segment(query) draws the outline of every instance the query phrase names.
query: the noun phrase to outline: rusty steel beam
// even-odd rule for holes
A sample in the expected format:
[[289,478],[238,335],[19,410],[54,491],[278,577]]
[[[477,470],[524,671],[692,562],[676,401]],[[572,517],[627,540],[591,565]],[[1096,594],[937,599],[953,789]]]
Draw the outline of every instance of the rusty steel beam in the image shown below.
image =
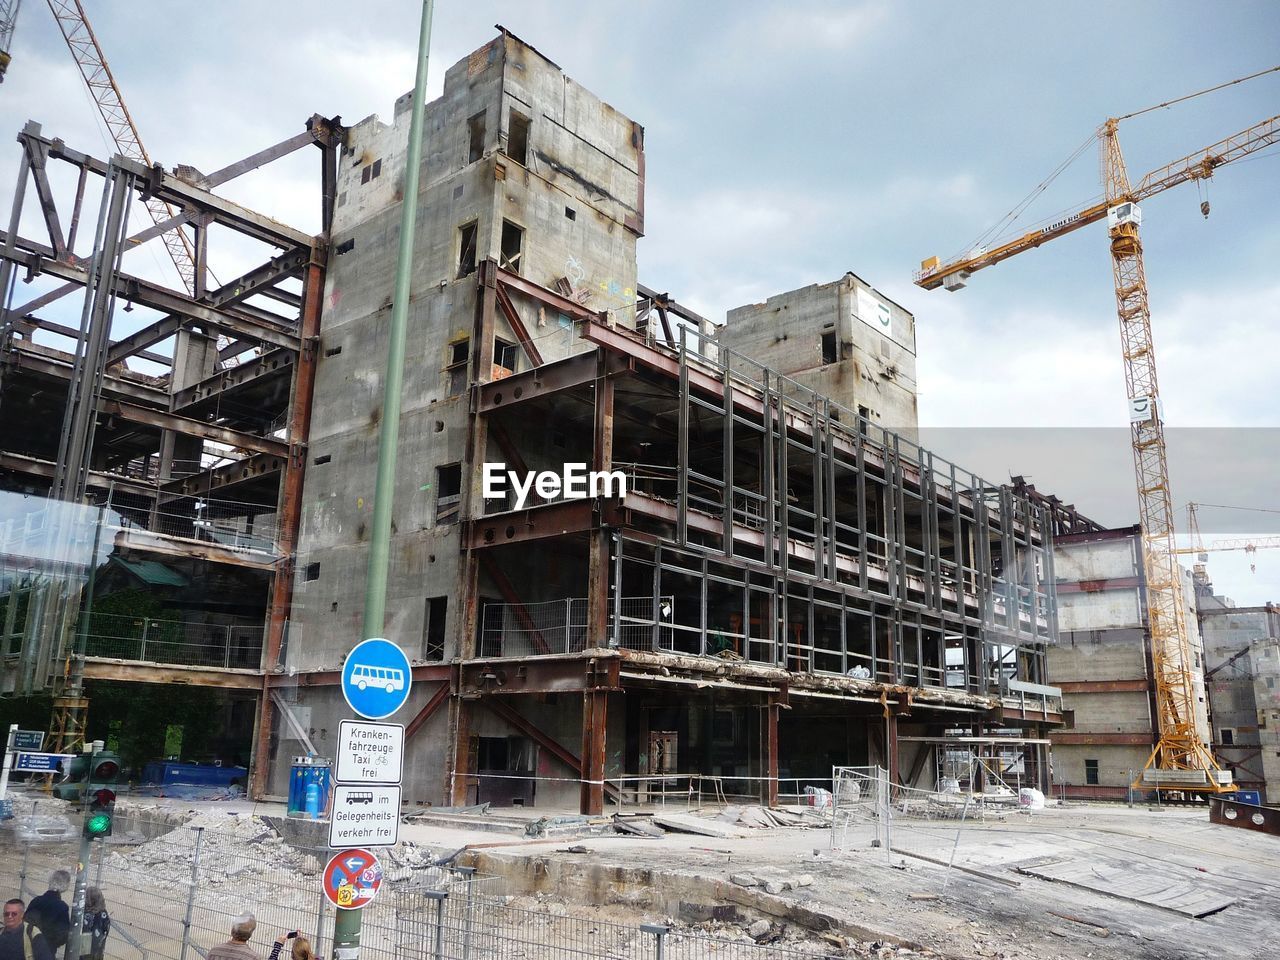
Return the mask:
[[263,378],[282,375],[291,372],[294,361],[294,351],[279,349],[234,367],[220,370],[211,376],[175,393],[173,397],[173,410],[176,412],[194,403],[225,392],[234,387],[242,386]]
[[249,434],[239,431],[118,400],[108,400],[99,405],[100,411],[109,416],[117,416],[127,421],[146,425],[261,453],[282,456],[289,454],[289,445],[281,441]]
[[106,362],[108,366],[121,362],[130,356],[144,352],[147,348],[163,341],[177,334],[188,321],[185,317],[171,314],[112,344],[107,353]]
[[[0,470],[9,471],[52,481],[57,466],[53,462],[23,455],[0,451]],[[125,477],[99,471],[89,471],[87,484],[90,489],[106,490],[114,488],[148,496],[155,496],[155,487]]]
[[305,270],[311,258],[310,247],[289,250],[250,271],[238,278],[225,284],[201,299],[212,307],[219,308],[235,304],[264,292],[283,280],[297,276]]
[[597,817],[603,813],[604,803],[604,778],[606,754],[608,699],[608,693],[599,691],[588,691],[583,693],[582,740],[580,769],[580,814]]
[[493,694],[535,694],[570,693],[589,690],[621,691],[622,687],[620,670],[621,658],[596,654],[558,655],[547,657],[505,659],[501,658],[463,661],[459,666],[456,693],[471,698]]
[[532,366],[537,367],[543,365],[543,359],[539,350],[527,330],[507,291],[499,284],[496,288],[496,300],[513,332],[519,341],[527,356]]
[[1260,806],[1216,796],[1210,796],[1210,822],[1269,834],[1280,838],[1280,809]]
[[[341,670],[315,670],[301,672],[291,675],[267,672],[265,679],[270,689],[295,686],[304,687],[325,687],[336,686],[341,683]],[[411,666],[411,675],[414,683],[448,681],[451,675],[451,667],[447,664],[417,664]]]
[[1131,692],[1140,692],[1144,693],[1151,689],[1150,679],[1145,678],[1135,679],[1099,680],[1066,681],[1054,684],[1065,694],[1084,693]]
[[1050,731],[1050,738],[1055,746],[1068,745],[1129,745],[1150,748],[1154,745],[1156,737],[1151,733],[1110,733],[1100,732],[1096,733],[1080,732]]
[[[19,368],[63,380],[68,380],[71,375],[70,357],[61,351],[49,351],[57,355],[56,360],[40,352],[40,345],[32,343],[17,343],[9,361]],[[144,403],[167,404],[167,395],[162,388],[145,385],[113,374],[108,371],[103,381],[103,396],[123,398]]]
[[161,492],[179,496],[208,495],[217,490],[250,480],[281,472],[284,468],[286,457],[263,454],[255,454],[242,460],[209,469],[196,474],[181,477],[162,482],[160,488]]
[[[482,548],[563,536],[567,534],[591,531],[599,524],[591,501],[583,499],[557,502],[523,510],[485,516],[463,522],[464,545],[469,548]],[[613,500],[602,502],[602,508],[611,521],[621,523],[621,514]]]
[[430,718],[447,702],[451,692],[450,683],[446,682],[440,686],[432,697],[405,727],[404,738],[406,742],[415,736],[425,725]]
[[[33,334],[40,329],[73,340],[79,340],[80,336],[79,330],[69,326],[29,314],[23,315],[15,315],[14,326],[28,335]],[[165,355],[146,350],[137,351],[138,357],[161,365],[172,366],[172,359]]]
[[596,363],[593,353],[584,353],[556,361],[494,381],[489,381],[478,386],[478,413],[488,413],[500,408],[535,399],[555,392],[582,386],[593,382],[596,375]]
[[571,318],[590,321],[602,321],[604,316],[602,312],[591,311],[580,304],[508,270],[498,268],[496,272],[498,286],[515,290],[544,304]]
[[[313,242],[313,236],[188,183],[158,166],[149,167],[138,161],[117,157],[117,165],[138,177],[140,187],[151,195],[176,207],[211,214],[214,221],[244,235],[281,248],[308,246]],[[25,133],[19,139],[43,144],[48,150],[50,158],[61,160],[101,175],[106,175],[107,166],[105,162],[70,148],[60,141]]]
[[[287,437],[286,462],[279,495],[277,545],[284,557],[273,578],[267,621],[264,667],[271,670],[279,659],[292,600],[294,566],[302,512],[302,498],[317,360],[325,273],[323,251],[318,244],[305,273],[303,310],[300,319],[301,348],[295,368]],[[255,795],[265,794],[267,770],[263,759],[267,754],[272,723],[272,708],[267,682],[264,678],[258,725],[258,747],[254,755],[259,758],[252,776]]]
[[84,666],[84,678],[88,680],[108,680],[129,682],[184,685],[255,691],[261,688],[261,675],[259,671],[193,667],[135,662],[125,662],[103,658],[87,657]]

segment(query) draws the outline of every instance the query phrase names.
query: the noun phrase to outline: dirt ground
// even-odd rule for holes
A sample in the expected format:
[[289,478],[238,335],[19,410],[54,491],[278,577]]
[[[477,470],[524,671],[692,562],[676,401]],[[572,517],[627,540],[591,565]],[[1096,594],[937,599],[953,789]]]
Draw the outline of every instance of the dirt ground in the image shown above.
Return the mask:
[[[529,839],[523,827],[555,811],[501,810],[479,820],[432,813],[429,822],[406,822],[401,829],[402,849],[422,861],[454,854],[500,876],[512,910],[538,924],[570,926],[575,919],[590,918],[619,924],[670,923],[677,935],[694,930],[744,942],[768,920],[766,940],[816,951],[844,942],[850,955],[870,957],[1145,960],[1280,960],[1276,933],[1280,907],[1280,838],[1209,823],[1204,808],[1153,808],[1092,804],[1000,815],[958,826],[946,821],[896,829],[893,855],[871,845],[870,834],[842,833],[839,840],[813,816],[814,828],[758,828],[721,824],[715,828],[736,835],[711,837],[669,831],[660,840],[612,834]],[[286,867],[259,817],[281,815],[280,805],[233,802],[172,803],[172,814],[235,821],[253,860],[234,860],[235,835],[227,834],[224,853],[204,859],[214,880],[220,858],[226,859],[230,899],[212,887],[202,893],[196,923],[200,942],[213,942],[238,906],[236,889],[252,871],[265,871],[266,897],[291,915],[314,913],[314,868]],[[172,858],[160,839],[121,860],[108,859],[107,881],[148,888],[147,902],[168,897],[169,926],[136,918],[135,925],[158,939],[147,944],[162,957],[182,918],[180,889],[188,860]],[[1213,910],[1199,919],[1170,909],[1186,902]],[[1053,881],[1028,872],[1070,868],[1069,882]],[[954,856],[955,870],[941,866]],[[322,911],[317,929],[328,925]]]
[[[747,837],[721,838],[672,833],[656,840],[610,836],[533,843],[488,832],[459,832],[431,826],[406,826],[401,834],[438,848],[477,842],[492,863],[507,861],[515,877],[533,860],[552,861],[562,872],[612,866],[652,870],[655,884],[667,876],[725,886],[735,877],[792,887],[775,894],[781,904],[798,904],[817,914],[947,957],[1034,960],[1077,958],[1163,960],[1280,958],[1276,918],[1280,916],[1280,838],[1209,823],[1206,809],[1088,804],[1012,815],[965,827],[957,844],[954,829],[935,827],[907,839],[907,848],[945,862],[955,848],[955,863],[969,872],[953,871],[915,857],[894,855],[869,847],[833,850],[831,831],[812,829],[745,830]],[[1233,901],[1225,908],[1198,919],[1152,903],[1124,899],[1153,887]],[[1045,863],[1076,863],[1102,889],[1096,890],[1018,872]],[[796,879],[808,876],[813,882],[796,886]]]

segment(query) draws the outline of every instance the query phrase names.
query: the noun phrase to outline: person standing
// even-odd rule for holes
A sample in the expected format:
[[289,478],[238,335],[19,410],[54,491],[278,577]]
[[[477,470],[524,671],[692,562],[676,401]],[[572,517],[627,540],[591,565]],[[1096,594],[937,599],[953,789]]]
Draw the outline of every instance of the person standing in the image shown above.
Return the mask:
[[62,894],[70,887],[71,876],[68,870],[54,870],[50,876],[46,892],[32,899],[25,913],[25,922],[39,930],[44,936],[50,948],[55,952],[65,945],[69,936],[71,925],[69,906],[62,898]]
[[276,938],[267,960],[279,960],[280,954],[285,943],[290,939],[294,940],[290,953],[291,960],[317,960],[308,940],[304,937],[300,937],[298,931],[292,931]]
[[23,901],[15,898],[5,902],[3,909],[3,926],[0,930],[0,960],[53,960],[53,953],[44,936],[32,926],[24,922],[25,912]]
[[87,890],[80,946],[82,960],[103,960],[105,953],[105,946],[110,929],[111,921],[106,908],[105,899],[100,889],[91,885]]
[[257,922],[253,914],[246,912],[238,917],[232,926],[230,940],[209,950],[206,960],[261,960],[259,954],[249,946],[248,942],[256,928]]

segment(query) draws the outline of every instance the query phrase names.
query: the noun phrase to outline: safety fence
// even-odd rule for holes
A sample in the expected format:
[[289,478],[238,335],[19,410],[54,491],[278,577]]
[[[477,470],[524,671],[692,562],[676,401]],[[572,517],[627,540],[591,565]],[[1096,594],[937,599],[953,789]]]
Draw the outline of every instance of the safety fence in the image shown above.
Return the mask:
[[[186,823],[177,811],[150,816],[119,812],[112,837],[94,842],[86,866],[86,882],[102,891],[112,923],[105,956],[122,960],[197,960],[228,939],[232,925],[247,911],[257,916],[257,929],[249,944],[264,957],[274,937],[295,929],[308,938],[319,957],[332,955],[335,908],[323,897],[321,875],[331,850],[286,844],[267,822],[244,813],[205,813]],[[406,843],[379,851],[384,873],[383,892],[363,910],[361,929],[362,960],[512,960],[516,958],[610,960],[792,960],[854,956],[829,944],[806,941],[758,943],[742,934],[736,939],[663,923],[625,922],[596,916],[593,908],[505,896],[500,880],[437,861],[429,850]],[[42,891],[54,870],[75,872],[80,843],[79,816],[60,802],[17,799],[14,819],[0,829],[0,885],[26,901]],[[762,940],[781,937],[780,927]]]
[[86,656],[177,664],[256,669],[260,668],[264,628],[260,625],[224,624],[99,613],[95,611],[87,619],[85,649]]
[[[588,627],[588,599],[579,597],[527,603],[485,603],[481,619],[481,648],[483,657],[514,657],[579,652],[586,648]],[[653,627],[659,626],[657,643],[660,649],[671,650],[673,596],[648,597],[624,597],[617,601],[617,611],[610,602],[607,633],[610,638],[617,637],[618,645],[638,649],[650,649],[655,645]],[[612,629],[616,612],[618,619],[618,630]]]
[[127,533],[137,531],[197,541],[236,552],[275,555],[277,527],[274,507],[251,502],[221,500],[202,496],[166,495],[159,502],[113,489],[107,498],[104,525]]
[[944,889],[950,879],[951,869],[958,861],[967,828],[993,818],[1001,818],[1017,808],[1018,799],[1007,795],[985,796],[949,790],[926,790],[904,787],[890,782],[887,770],[879,767],[835,767],[833,771],[833,787],[830,798],[832,839],[832,850],[852,852],[874,848],[891,864],[896,856],[906,856],[946,867],[938,876]]
[[524,908],[504,898],[495,898],[469,886],[458,890],[423,891],[401,896],[397,902],[397,921],[400,934],[398,960],[506,960],[513,957],[546,960],[715,960],[810,960],[855,956],[828,946],[763,943],[684,930],[661,923],[630,924],[574,915],[568,911],[559,914]]

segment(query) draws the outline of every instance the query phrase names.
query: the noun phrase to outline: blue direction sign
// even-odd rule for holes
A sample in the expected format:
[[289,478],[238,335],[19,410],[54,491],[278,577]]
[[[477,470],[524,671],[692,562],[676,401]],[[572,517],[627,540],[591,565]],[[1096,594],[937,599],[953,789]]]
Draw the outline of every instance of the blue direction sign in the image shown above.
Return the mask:
[[411,668],[407,657],[399,646],[386,639],[372,638],[357,644],[347,656],[342,672],[342,691],[347,702],[357,714],[368,719],[382,719],[390,716],[402,707],[409,697],[411,682]]
[[39,751],[43,745],[44,732],[40,731],[16,730],[14,734],[13,746],[15,750],[24,751]]
[[35,752],[22,752],[17,754],[14,770],[18,771],[47,773],[59,771],[62,764],[71,760],[73,755],[67,754],[41,753]]

